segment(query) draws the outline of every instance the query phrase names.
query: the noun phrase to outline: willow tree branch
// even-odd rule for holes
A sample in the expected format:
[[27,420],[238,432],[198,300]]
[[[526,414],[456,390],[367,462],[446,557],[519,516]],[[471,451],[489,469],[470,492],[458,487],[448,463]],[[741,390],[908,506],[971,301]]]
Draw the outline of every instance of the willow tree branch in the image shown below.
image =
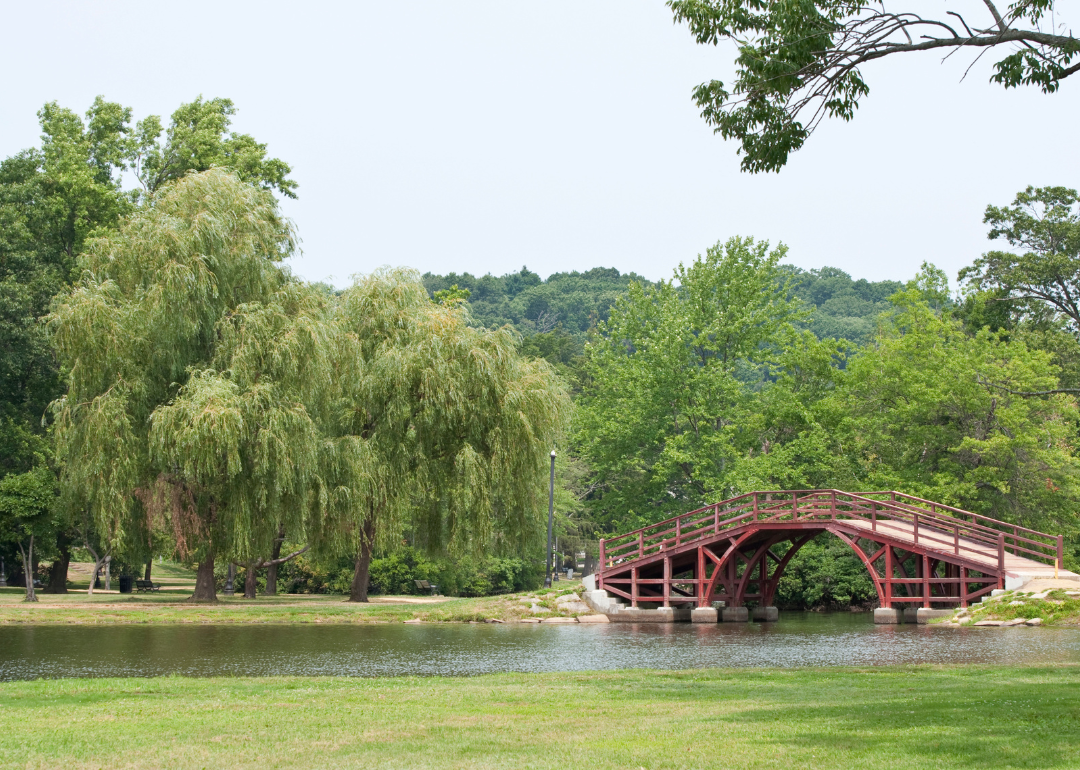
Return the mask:
[[302,554],[310,549],[310,545],[305,545],[304,547],[286,556],[270,560],[259,560],[254,566],[254,568],[259,569],[265,567],[280,565]]

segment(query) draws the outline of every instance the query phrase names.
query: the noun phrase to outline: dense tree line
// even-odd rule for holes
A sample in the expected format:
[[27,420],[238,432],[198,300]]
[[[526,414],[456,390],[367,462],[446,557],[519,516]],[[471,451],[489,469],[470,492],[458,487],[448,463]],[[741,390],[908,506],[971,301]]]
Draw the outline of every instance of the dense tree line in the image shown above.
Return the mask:
[[[435,579],[459,594],[519,588],[538,580],[548,451],[557,447],[557,531],[563,553],[595,550],[595,540],[753,489],[787,488],[897,489],[1038,529],[1067,533],[1075,563],[1080,493],[1080,209],[1077,193],[1069,188],[1027,189],[1009,206],[988,206],[989,237],[1006,245],[974,259],[953,292],[944,273],[927,263],[908,283],[858,280],[834,268],[806,271],[783,264],[786,248],[739,236],[716,244],[661,282],[606,268],[541,277],[525,269],[498,277],[381,270],[340,291],[298,280],[282,266],[296,239],[274,196],[297,194],[288,166],[251,137],[230,132],[231,101],[199,99],[176,110],[168,129],[153,116],[132,126],[130,109],[98,99],[84,117],[51,104],[41,110],[42,145],[0,162],[0,554],[23,575],[31,599],[38,560],[51,561],[47,590],[63,591],[73,549],[128,571],[162,553],[198,564],[196,598],[212,600],[227,564],[239,572],[247,596],[276,591],[279,574],[288,590],[341,591],[362,602],[372,590],[411,590],[410,577]],[[798,554],[779,592],[792,607],[857,602],[872,597],[872,587],[852,555],[824,540]]]
[[[586,330],[536,329],[535,319],[490,315],[487,322],[516,324],[524,352],[549,358],[573,382],[576,404],[572,456],[561,468],[568,492],[562,503],[562,533],[582,539],[630,530],[706,503],[756,489],[796,488],[897,489],[1031,527],[1077,536],[1080,463],[1077,454],[1080,314],[1073,299],[1080,295],[1080,215],[1076,192],[1063,187],[1022,191],[1012,206],[987,208],[988,235],[1017,251],[991,250],[960,273],[960,290],[950,291],[947,276],[929,264],[908,283],[856,281],[836,268],[805,271],[780,263],[786,250],[739,237],[717,245],[668,280],[654,283],[631,277]],[[867,600],[873,588],[852,556],[823,543],[798,556],[780,597],[795,606]],[[429,290],[472,287],[459,276],[426,276]],[[530,286],[558,288],[562,275],[543,282],[533,275]],[[576,277],[575,294],[590,286],[590,272]],[[591,307],[607,288],[597,285],[590,295]]]
[[[478,278],[468,273],[440,275],[425,273],[422,279],[432,296],[456,288],[469,303],[474,321],[490,328],[511,325],[523,335],[530,352],[564,363],[581,350],[585,341],[598,323],[607,321],[612,307],[632,283],[651,288],[653,283],[634,273],[620,273],[616,268],[595,268],[584,272],[554,273],[545,280],[524,266],[520,271],[499,276],[488,274]],[[782,265],[779,276],[789,281],[790,291],[808,307],[815,308],[810,326],[820,338],[833,337],[863,344],[871,337],[878,316],[889,308],[888,298],[903,286],[900,282],[856,280],[842,270],[828,267],[806,271],[790,265]]]

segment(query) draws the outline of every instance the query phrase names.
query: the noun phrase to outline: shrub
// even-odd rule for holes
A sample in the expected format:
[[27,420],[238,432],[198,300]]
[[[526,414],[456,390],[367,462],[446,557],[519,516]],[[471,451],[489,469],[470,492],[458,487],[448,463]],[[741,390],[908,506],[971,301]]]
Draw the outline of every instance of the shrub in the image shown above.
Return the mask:
[[[369,593],[376,595],[414,595],[426,593],[416,587],[415,580],[426,580],[439,586],[440,593],[447,596],[475,597],[536,589],[542,583],[542,568],[518,558],[453,559],[443,558],[433,559],[409,546],[371,561]],[[302,556],[283,565],[279,573],[279,583],[285,593],[317,593],[348,594],[352,582],[354,565],[351,559],[345,558],[323,563]]]

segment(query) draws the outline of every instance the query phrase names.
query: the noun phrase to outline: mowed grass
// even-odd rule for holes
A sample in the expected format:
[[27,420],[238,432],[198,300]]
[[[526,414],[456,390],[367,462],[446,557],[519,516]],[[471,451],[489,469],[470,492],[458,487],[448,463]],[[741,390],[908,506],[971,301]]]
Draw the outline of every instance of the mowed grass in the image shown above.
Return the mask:
[[156,767],[186,768],[349,767],[440,768],[907,768],[1080,768],[1080,666],[1012,668],[965,666],[835,669],[649,671],[490,675],[471,678],[191,678],[54,680],[0,684],[0,765],[19,768]]
[[[180,568],[174,568],[172,578],[162,578],[163,590],[157,592],[122,594],[98,590],[91,596],[86,595],[87,581],[63,594],[38,593],[38,603],[24,603],[25,589],[16,587],[0,588],[0,625],[207,624],[349,624],[405,622],[409,620],[429,622],[475,622],[494,621],[511,622],[531,617],[530,607],[535,603],[548,609],[540,618],[576,614],[561,611],[554,601],[557,596],[580,589],[580,581],[564,581],[560,587],[526,593],[474,598],[406,596],[372,596],[369,603],[350,603],[342,595],[260,595],[254,600],[243,599],[242,593],[232,597],[219,593],[215,604],[193,603],[189,601],[194,585],[193,579],[185,580]],[[162,569],[155,564],[155,580]]]
[[507,598],[451,599],[425,604],[393,603],[377,601],[367,604],[350,604],[340,596],[331,598],[297,597],[260,598],[254,601],[230,598],[211,605],[139,597],[122,601],[114,599],[90,603],[0,604],[0,625],[101,625],[124,624],[349,624],[404,622],[410,620],[429,622],[482,622],[495,619],[510,622],[528,615],[528,606]]

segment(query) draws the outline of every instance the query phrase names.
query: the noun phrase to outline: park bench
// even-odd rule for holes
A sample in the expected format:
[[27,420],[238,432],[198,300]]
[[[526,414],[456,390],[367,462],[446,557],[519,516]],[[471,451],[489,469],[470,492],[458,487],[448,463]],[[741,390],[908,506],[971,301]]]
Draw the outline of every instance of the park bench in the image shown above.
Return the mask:
[[413,580],[418,589],[427,591],[428,589],[431,595],[436,595],[438,590],[438,586],[426,580]]
[[136,588],[138,592],[151,591],[159,591],[161,587],[161,583],[154,583],[148,580],[138,579],[135,582]]

